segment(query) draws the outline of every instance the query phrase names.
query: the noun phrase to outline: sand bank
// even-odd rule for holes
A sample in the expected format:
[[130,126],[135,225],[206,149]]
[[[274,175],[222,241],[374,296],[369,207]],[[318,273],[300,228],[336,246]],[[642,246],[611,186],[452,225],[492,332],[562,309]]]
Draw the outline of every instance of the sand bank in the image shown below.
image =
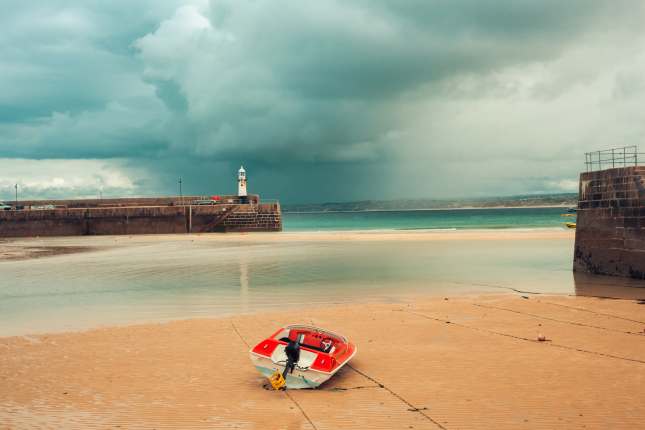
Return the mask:
[[264,233],[214,233],[175,235],[93,236],[48,237],[4,239],[0,244],[0,261],[7,260],[26,259],[72,253],[93,251],[165,242],[238,243],[253,243],[326,241],[428,241],[467,240],[532,240],[571,239],[575,237],[574,230],[553,229],[467,230],[422,230],[406,231],[388,230],[370,231],[296,232]]
[[75,253],[86,252],[95,249],[91,246],[62,246],[40,245],[32,242],[9,241],[4,243],[0,243],[0,261],[5,260],[22,260]]
[[[575,428],[641,428],[645,419],[645,306],[636,302],[574,297],[496,295],[449,298],[420,299],[409,303],[335,306],[215,319],[199,319],[50,335],[0,338],[0,428],[155,428],[360,429]],[[247,350],[279,325],[297,322],[316,324],[345,334],[358,345],[358,353],[353,362],[319,390],[276,392],[263,389],[264,381],[250,364]],[[549,341],[536,342],[537,334],[544,334]]]

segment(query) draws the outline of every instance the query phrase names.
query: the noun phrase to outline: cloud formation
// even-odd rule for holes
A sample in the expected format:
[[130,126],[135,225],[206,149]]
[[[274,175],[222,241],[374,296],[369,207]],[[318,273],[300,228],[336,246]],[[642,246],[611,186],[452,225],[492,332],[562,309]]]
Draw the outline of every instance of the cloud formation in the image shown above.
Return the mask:
[[179,175],[194,193],[232,192],[234,171],[242,162],[249,169],[251,190],[292,202],[378,198],[470,196],[572,190],[586,150],[638,143],[645,133],[640,106],[645,99],[645,36],[640,29],[645,13],[642,2],[475,0],[449,1],[315,1],[205,1],[79,2],[74,5],[61,0],[41,6],[16,1],[0,21],[0,156],[7,159],[114,160],[124,175],[137,173],[126,193],[173,192]]
[[6,200],[12,200],[15,196],[15,186],[17,185],[20,199],[32,196],[46,196],[50,198],[67,198],[71,195],[80,198],[88,198],[111,197],[136,194],[137,186],[145,179],[137,178],[136,172],[127,172],[122,169],[120,160],[41,160],[19,159],[0,159],[0,189],[11,190],[11,193],[7,193]]

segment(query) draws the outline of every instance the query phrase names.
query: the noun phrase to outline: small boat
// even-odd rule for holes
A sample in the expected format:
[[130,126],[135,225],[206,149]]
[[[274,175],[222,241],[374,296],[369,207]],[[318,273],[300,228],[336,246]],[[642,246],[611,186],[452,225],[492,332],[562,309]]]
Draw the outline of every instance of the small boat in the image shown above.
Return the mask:
[[251,360],[259,372],[268,378],[275,389],[286,388],[293,389],[316,388],[329,379],[345,365],[356,354],[357,348],[343,336],[317,327],[302,325],[291,325],[279,329],[270,336],[257,344],[250,352]]
[[565,226],[570,229],[575,229],[576,227],[576,223],[574,222],[567,222],[566,221]]

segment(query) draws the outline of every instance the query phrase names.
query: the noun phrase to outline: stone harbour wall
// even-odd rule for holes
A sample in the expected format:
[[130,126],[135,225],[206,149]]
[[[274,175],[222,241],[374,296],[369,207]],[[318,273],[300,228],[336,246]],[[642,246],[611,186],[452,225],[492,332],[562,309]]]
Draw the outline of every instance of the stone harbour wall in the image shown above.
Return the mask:
[[645,279],[645,166],[633,166],[581,173],[580,178],[574,258],[574,271],[597,274]]
[[68,236],[73,235],[117,235],[185,233],[272,231],[282,231],[281,209],[279,203],[263,203],[259,204],[220,204],[197,206],[139,206],[74,208],[35,210],[0,211],[0,237]]

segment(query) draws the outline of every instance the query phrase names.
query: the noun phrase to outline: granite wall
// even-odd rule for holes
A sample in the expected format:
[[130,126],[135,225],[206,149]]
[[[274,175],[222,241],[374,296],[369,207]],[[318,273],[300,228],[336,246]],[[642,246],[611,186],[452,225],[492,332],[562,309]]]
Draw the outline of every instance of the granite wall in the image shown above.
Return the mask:
[[261,203],[259,204],[224,204],[192,206],[126,206],[104,207],[84,207],[38,210],[0,211],[0,237],[68,236],[73,235],[117,235],[219,232],[276,231],[282,231],[281,211],[279,203]]
[[587,273],[645,279],[645,166],[633,166],[581,173],[580,178],[574,258],[574,271]]

